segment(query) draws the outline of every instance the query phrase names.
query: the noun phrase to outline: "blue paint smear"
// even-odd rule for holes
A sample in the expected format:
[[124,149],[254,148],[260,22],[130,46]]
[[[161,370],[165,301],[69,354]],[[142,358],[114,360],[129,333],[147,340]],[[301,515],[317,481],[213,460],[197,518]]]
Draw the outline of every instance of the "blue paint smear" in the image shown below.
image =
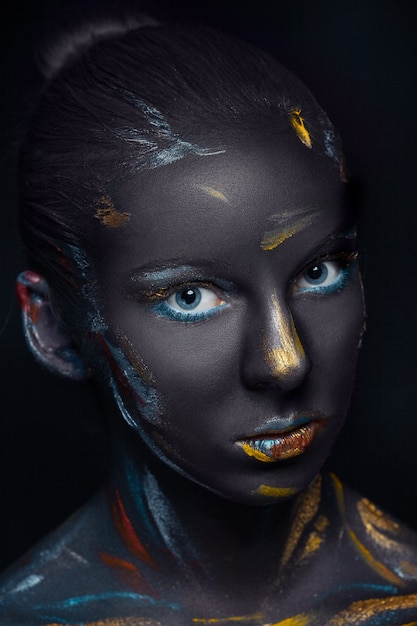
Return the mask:
[[[56,611],[78,608],[79,606],[96,602],[101,602],[116,599],[125,599],[134,601],[135,603],[139,602],[143,605],[161,607],[176,610],[180,610],[180,604],[163,600],[158,600],[149,596],[128,592],[104,592],[104,593],[89,595],[79,596],[56,602],[50,603],[46,605],[43,604],[35,606],[35,610],[41,611],[48,610]],[[49,619],[57,619],[55,618],[48,618]]]

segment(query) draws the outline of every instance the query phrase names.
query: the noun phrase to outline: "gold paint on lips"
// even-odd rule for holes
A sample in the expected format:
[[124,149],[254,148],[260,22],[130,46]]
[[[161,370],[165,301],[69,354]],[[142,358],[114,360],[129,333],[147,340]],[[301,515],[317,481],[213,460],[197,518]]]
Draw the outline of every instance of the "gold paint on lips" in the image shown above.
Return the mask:
[[[258,435],[244,441],[238,441],[237,443],[247,455],[253,457],[259,461],[269,463],[279,461],[297,456],[303,453],[311,444],[319,428],[319,424],[315,421],[286,432],[272,434],[264,434]],[[267,446],[262,446],[262,441],[268,441],[272,443]]]

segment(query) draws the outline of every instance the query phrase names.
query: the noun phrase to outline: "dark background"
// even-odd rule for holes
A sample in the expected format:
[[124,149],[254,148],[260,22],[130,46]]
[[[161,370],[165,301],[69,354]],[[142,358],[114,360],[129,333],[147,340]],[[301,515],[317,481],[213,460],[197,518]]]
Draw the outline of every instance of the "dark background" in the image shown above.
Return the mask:
[[[406,0],[325,1],[267,2],[261,0],[235,3],[212,0],[208,2],[130,2],[158,17],[203,21],[247,39],[268,50],[299,75],[312,90],[343,135],[349,167],[361,191],[361,228],[364,244],[363,260],[368,307],[368,326],[360,362],[358,382],[350,417],[329,463],[342,479],[417,530],[417,379],[417,301],[415,297],[417,270],[416,235],[417,226],[416,185],[417,148],[416,11]],[[47,31],[54,23],[71,19],[82,5],[94,8],[94,2],[37,1],[16,0],[2,9],[1,45],[2,143],[1,159],[0,266],[1,295],[0,308],[0,567],[5,566],[48,530],[57,524],[86,499],[99,483],[105,461],[105,449],[95,402],[88,387],[57,379],[37,366],[24,345],[14,290],[14,277],[24,266],[16,236],[14,163],[16,142],[23,124],[23,115],[41,82],[32,54],[40,28]]]

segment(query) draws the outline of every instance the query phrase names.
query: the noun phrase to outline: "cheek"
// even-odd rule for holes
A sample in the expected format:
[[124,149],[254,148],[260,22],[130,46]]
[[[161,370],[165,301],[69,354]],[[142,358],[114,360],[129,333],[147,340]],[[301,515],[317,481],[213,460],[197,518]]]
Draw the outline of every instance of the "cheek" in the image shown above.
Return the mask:
[[312,366],[311,376],[314,381],[324,387],[336,397],[340,396],[340,402],[347,402],[350,395],[353,383],[362,335],[364,330],[364,305],[361,284],[358,278],[348,289],[341,293],[327,298],[311,299],[309,306],[299,309],[300,329],[305,349],[310,359]]

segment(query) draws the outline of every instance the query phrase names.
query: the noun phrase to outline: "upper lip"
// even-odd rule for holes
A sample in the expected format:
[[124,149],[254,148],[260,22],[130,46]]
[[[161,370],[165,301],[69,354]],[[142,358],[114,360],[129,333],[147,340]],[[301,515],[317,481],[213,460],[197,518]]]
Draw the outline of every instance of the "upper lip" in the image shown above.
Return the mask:
[[321,412],[315,411],[313,412],[302,412],[286,417],[274,417],[255,429],[252,433],[237,437],[236,441],[263,439],[269,439],[275,437],[284,435],[300,427],[315,421],[323,421],[328,417]]

